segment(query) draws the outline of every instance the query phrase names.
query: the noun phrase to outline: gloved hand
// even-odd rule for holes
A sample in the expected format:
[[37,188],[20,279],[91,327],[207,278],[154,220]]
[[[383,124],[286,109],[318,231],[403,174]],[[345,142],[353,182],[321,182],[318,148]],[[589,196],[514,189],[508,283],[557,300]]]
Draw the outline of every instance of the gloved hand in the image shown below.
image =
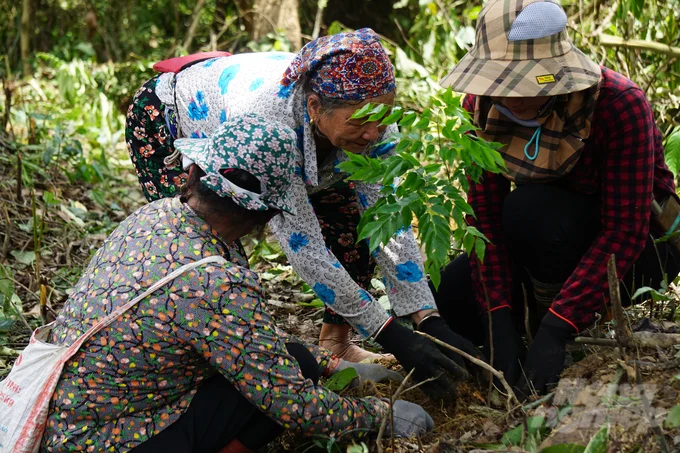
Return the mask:
[[[509,307],[495,310],[491,312],[491,321],[493,332],[493,367],[503,373],[507,382],[511,384],[517,381],[521,373],[521,365],[524,360],[526,353],[526,347],[515,327],[512,315],[512,311]],[[485,327],[485,344],[484,349],[487,357],[490,357],[489,336],[489,324],[488,315],[484,313],[483,320]]]
[[[418,324],[417,330],[428,334],[467,353],[472,356],[481,360],[487,361],[481,352],[468,340],[452,331],[444,319],[439,316],[429,316]],[[437,345],[441,352],[450,358],[463,368],[466,368],[466,363],[462,356],[447,348]]]
[[564,364],[565,356],[565,346],[570,337],[576,333],[575,328],[552,313],[548,312],[543,319],[538,332],[529,351],[523,370],[524,374],[519,377],[515,385],[517,397],[521,399],[526,399],[531,395],[533,390],[538,394],[546,393],[547,387],[557,383]]
[[388,369],[378,364],[372,363],[355,363],[346,361],[341,359],[334,371],[334,373],[348,368],[354,368],[358,375],[358,379],[355,379],[352,384],[358,384],[366,381],[381,382],[386,381],[399,382],[403,381],[403,377],[398,373]]
[[412,377],[418,382],[434,377],[438,379],[424,384],[422,388],[430,396],[437,399],[441,399],[448,403],[455,403],[456,393],[456,379],[467,379],[469,375],[466,370],[441,352],[434,343],[416,334],[408,328],[401,325],[395,321],[391,321],[375,339],[388,351],[392,353],[407,371],[416,368]]
[[392,409],[394,424],[394,432],[391,431],[391,424],[388,419],[385,432],[388,434],[392,433],[397,437],[413,437],[417,435],[423,434],[433,429],[434,425],[434,421],[430,416],[420,405],[402,400],[398,400],[393,403]]

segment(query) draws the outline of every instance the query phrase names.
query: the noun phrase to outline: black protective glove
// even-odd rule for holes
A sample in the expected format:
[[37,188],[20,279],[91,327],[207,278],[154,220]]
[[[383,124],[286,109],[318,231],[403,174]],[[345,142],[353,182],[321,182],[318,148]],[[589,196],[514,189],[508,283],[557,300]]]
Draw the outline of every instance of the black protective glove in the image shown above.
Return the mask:
[[565,348],[567,342],[576,332],[573,326],[549,312],[543,318],[538,332],[529,351],[522,375],[517,380],[515,386],[517,397],[521,399],[526,399],[535,391],[538,395],[546,392],[547,388],[557,383],[563,367],[566,353]]
[[376,338],[377,342],[381,344],[385,350],[393,354],[407,371],[415,369],[413,376],[417,383],[436,376],[437,379],[422,385],[423,391],[433,398],[444,400],[447,404],[455,402],[456,396],[456,379],[468,379],[468,372],[442,353],[433,342],[415,333],[406,327],[393,320],[382,331]]
[[[495,310],[491,312],[491,325],[493,332],[493,367],[503,373],[505,378],[508,383],[515,383],[520,376],[521,365],[524,360],[526,353],[526,348],[515,326],[512,315],[512,311],[509,307]],[[484,350],[487,357],[490,357],[489,336],[489,323],[488,314],[483,314],[483,320],[485,327],[485,343]]]
[[[481,352],[476,348],[472,342],[452,331],[444,319],[439,316],[429,316],[418,324],[417,330],[430,335],[465,352],[474,357],[484,361],[488,362]],[[462,356],[444,347],[437,345],[441,352],[450,358],[463,368],[466,368],[466,363]]]

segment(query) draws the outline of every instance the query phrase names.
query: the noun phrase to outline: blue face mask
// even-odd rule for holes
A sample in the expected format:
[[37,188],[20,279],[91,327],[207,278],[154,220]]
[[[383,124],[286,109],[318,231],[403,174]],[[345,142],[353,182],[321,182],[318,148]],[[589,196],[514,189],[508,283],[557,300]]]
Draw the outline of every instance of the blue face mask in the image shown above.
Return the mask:
[[500,103],[494,102],[494,106],[495,106],[497,110],[509,119],[518,124],[522,126],[529,127],[538,127],[539,125],[538,121],[535,119],[542,116],[552,108],[555,102],[555,97],[551,97],[551,98],[547,100],[539,110],[535,118],[533,119],[525,120],[518,118],[512,114],[511,110],[506,107]]
[[[508,108],[499,103],[494,102],[494,105],[499,112],[517,124],[527,127],[535,127],[536,130],[529,141],[525,146],[524,151],[525,156],[530,160],[535,160],[538,155],[541,132],[541,126],[536,118],[543,116],[547,112],[551,109],[555,101],[555,97],[551,97],[539,110],[535,118],[533,119],[525,120],[517,118]],[[534,146],[533,154],[530,154],[530,148],[533,143]]]

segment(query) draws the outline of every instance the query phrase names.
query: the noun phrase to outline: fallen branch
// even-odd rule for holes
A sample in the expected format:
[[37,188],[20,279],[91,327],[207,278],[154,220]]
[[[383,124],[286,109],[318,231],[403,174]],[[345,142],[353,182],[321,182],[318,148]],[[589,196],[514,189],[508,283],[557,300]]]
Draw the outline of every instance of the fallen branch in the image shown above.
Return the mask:
[[637,49],[655,52],[677,57],[680,56],[680,47],[676,47],[656,42],[643,40],[629,39],[624,39],[619,37],[606,34],[599,35],[599,44],[605,47],[621,47],[633,49]]
[[519,401],[510,386],[505,379],[503,373],[495,369],[485,362],[473,356],[430,335],[419,331],[414,332],[423,336],[438,345],[457,353],[474,364],[488,371],[496,377],[503,386],[507,393],[507,405],[508,411],[512,411],[512,401],[519,405]]
[[652,362],[637,360],[631,360],[626,363],[636,366],[646,371],[659,370],[665,370],[672,369],[680,367],[680,359],[676,359],[663,362]]
[[[674,346],[680,344],[680,334],[645,332],[634,332],[632,335],[632,342],[638,346],[644,348],[654,348],[658,347],[663,348],[669,348]],[[615,347],[619,346],[618,342],[614,339],[583,337],[576,337],[575,342],[581,344],[610,347]]]

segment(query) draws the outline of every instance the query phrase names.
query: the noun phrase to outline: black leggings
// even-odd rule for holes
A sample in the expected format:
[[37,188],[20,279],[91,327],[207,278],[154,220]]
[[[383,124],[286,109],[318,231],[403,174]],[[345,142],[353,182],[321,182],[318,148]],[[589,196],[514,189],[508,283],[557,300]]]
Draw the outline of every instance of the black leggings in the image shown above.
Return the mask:
[[[517,188],[507,196],[503,206],[502,223],[504,238],[511,259],[513,287],[511,301],[518,325],[522,325],[524,301],[522,283],[526,287],[528,303],[531,311],[537,310],[530,276],[543,283],[564,283],[572,273],[594,240],[600,228],[600,208],[599,197],[580,195],[552,185],[528,184]],[[470,268],[467,255],[462,254],[444,269],[440,286],[435,293],[435,299],[440,313],[455,331],[479,344],[484,343],[482,316],[473,294]],[[669,282],[673,280],[680,269],[680,261],[674,249],[665,242],[657,244],[649,236],[644,249],[631,270],[622,279],[621,293],[623,305],[629,305],[633,289],[645,286],[658,287],[665,271]]]
[[[264,446],[282,433],[283,428],[268,417],[248,401],[228,380],[218,373],[201,384],[185,413],[177,420],[160,433],[132,449],[129,453],[153,453],[162,452],[185,453],[213,453],[218,452],[235,438],[246,447],[254,450]],[[311,379],[316,385],[321,375],[320,368],[313,355],[300,343],[286,343],[287,350],[297,361],[304,377]]]

